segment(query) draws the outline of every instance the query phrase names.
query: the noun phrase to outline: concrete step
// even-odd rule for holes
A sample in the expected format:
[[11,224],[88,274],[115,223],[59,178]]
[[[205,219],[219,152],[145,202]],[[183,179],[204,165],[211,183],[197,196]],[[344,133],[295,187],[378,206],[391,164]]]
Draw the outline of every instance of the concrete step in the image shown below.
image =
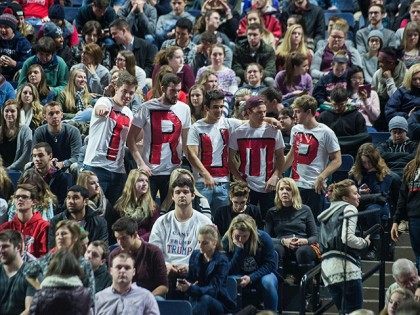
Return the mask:
[[397,241],[396,246],[411,246],[411,243],[409,233],[404,233],[400,234],[398,242]]
[[413,250],[411,246],[397,246],[395,250],[395,254],[394,259],[396,260],[400,258],[406,258],[410,260],[415,261],[415,256]]

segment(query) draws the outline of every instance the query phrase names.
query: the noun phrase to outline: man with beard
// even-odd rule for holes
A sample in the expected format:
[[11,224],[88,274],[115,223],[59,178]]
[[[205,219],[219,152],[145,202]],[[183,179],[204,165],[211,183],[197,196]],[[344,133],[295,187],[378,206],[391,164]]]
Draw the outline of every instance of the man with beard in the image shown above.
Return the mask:
[[108,245],[108,232],[106,220],[98,213],[91,209],[88,205],[89,197],[89,193],[87,189],[78,185],[74,185],[68,189],[66,200],[66,210],[53,217],[50,221],[50,227],[48,235],[48,244],[49,250],[55,246],[55,239],[56,227],[59,222],[63,220],[74,220],[78,222],[81,228],[83,228],[88,234],[89,241],[103,240]]
[[132,283],[133,278],[135,274],[134,260],[129,254],[122,252],[117,255],[111,260],[110,273],[112,277],[112,285],[109,287],[95,294],[95,307],[97,315],[114,314],[143,314],[156,315],[160,314],[158,306],[155,297],[147,290]]
[[22,259],[21,254],[23,241],[22,236],[19,232],[12,230],[7,230],[0,232],[0,314],[5,315],[12,315],[24,313],[29,313],[29,309],[35,289],[26,279],[23,270],[25,265]]
[[[150,182],[152,197],[155,200],[158,190],[160,194],[160,200],[165,200],[167,193],[170,174],[173,170],[181,165],[182,155],[186,150],[187,137],[191,122],[191,115],[189,106],[177,100],[181,87],[181,80],[176,74],[165,74],[162,80],[162,89],[163,93],[160,98],[156,98],[144,103],[135,117],[127,139],[127,144],[139,168],[145,170],[150,176]],[[143,131],[143,144],[140,150],[138,144],[140,132]]]

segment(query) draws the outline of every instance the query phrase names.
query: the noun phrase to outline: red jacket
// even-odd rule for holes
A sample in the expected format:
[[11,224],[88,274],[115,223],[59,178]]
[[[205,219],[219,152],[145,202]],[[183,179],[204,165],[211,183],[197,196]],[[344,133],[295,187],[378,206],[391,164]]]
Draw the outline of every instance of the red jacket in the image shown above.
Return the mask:
[[38,258],[44,255],[48,252],[47,246],[48,242],[47,240],[48,232],[49,222],[44,220],[39,212],[35,212],[31,219],[24,225],[18,218],[16,214],[13,218],[12,221],[6,222],[0,225],[0,231],[8,229],[19,231],[23,235],[25,244],[25,250],[31,254]]
[[[277,40],[282,37],[282,28],[281,24],[275,15],[274,15],[270,12],[268,13],[263,14],[264,25],[267,30],[272,33]],[[240,20],[240,24],[238,30],[237,29],[237,34],[239,37],[246,36],[247,24],[247,17],[245,16]]]

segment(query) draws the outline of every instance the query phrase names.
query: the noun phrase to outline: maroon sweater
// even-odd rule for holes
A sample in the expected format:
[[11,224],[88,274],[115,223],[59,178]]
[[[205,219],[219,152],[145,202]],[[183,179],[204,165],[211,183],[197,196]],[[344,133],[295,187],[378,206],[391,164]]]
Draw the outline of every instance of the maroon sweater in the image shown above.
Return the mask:
[[[142,244],[136,252],[131,253],[135,258],[135,263],[136,273],[133,282],[135,281],[137,285],[147,289],[152,292],[156,288],[161,285],[168,286],[168,281],[165,262],[162,251],[156,246],[142,240]],[[122,248],[118,247],[111,252],[109,256],[109,262],[115,256],[122,252]]]

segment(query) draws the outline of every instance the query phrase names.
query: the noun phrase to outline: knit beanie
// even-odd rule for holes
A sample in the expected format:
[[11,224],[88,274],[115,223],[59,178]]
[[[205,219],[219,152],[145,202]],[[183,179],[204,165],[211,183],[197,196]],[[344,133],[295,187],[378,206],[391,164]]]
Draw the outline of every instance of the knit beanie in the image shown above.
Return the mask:
[[405,131],[408,132],[408,123],[406,119],[404,117],[400,116],[394,116],[389,122],[389,131],[393,130],[394,129],[400,129]]
[[3,25],[9,27],[14,31],[16,31],[18,23],[18,22],[14,15],[13,16],[13,11],[9,8],[7,8],[3,11],[5,12],[1,15],[0,16],[0,25]]
[[383,44],[383,35],[381,31],[375,29],[375,30],[370,31],[368,35],[368,40],[372,37],[378,37],[381,41]]
[[14,16],[17,18],[21,16],[24,16],[24,13],[22,7],[19,3],[15,2],[13,2],[8,5],[8,6],[13,12]]
[[63,33],[61,29],[52,22],[48,22],[44,25],[43,32],[44,32],[44,36],[46,36],[50,37],[54,39],[58,37],[63,36]]
[[55,4],[50,7],[48,11],[48,15],[50,19],[64,20],[65,18],[65,14],[64,9],[59,3],[59,1],[54,1]]

